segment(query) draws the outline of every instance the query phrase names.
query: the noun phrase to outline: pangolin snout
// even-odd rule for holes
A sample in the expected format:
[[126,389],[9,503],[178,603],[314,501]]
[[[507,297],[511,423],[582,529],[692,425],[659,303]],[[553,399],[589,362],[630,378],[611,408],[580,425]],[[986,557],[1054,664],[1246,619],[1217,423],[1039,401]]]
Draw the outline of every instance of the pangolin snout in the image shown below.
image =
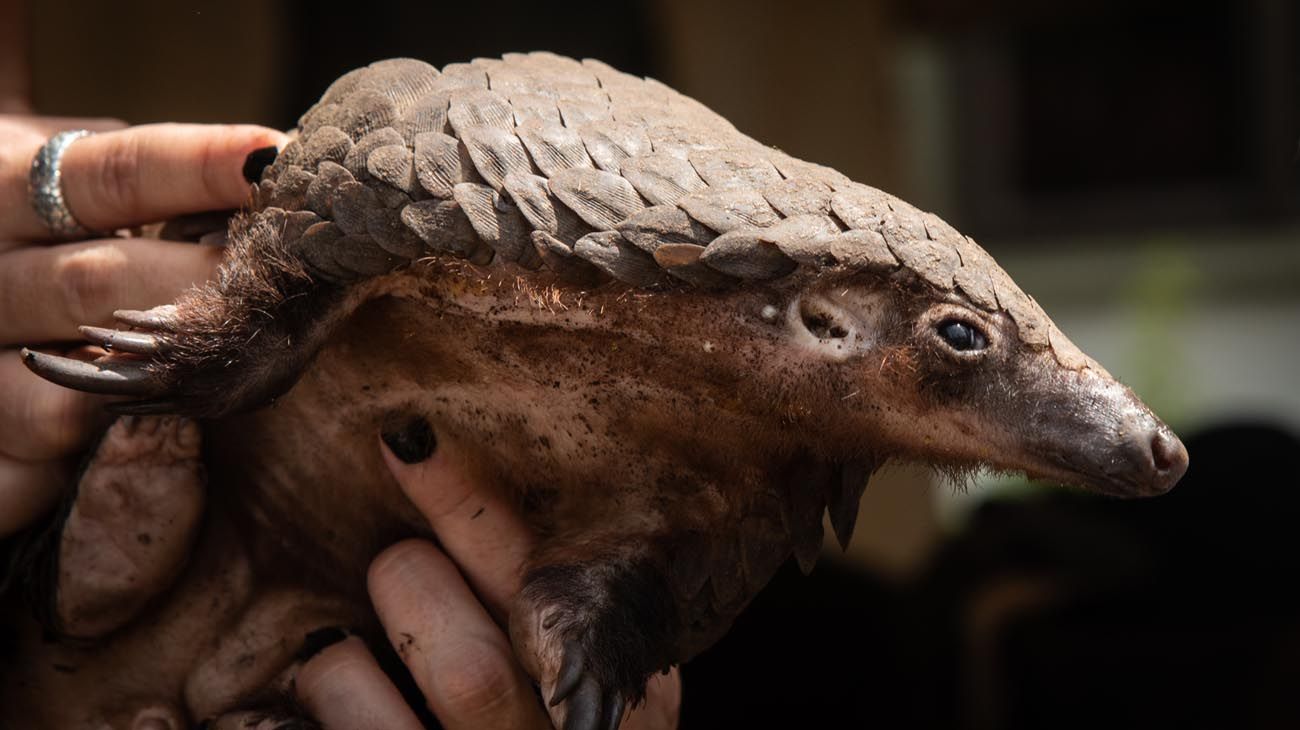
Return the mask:
[[1141,418],[1124,430],[1124,437],[1110,461],[1110,467],[1102,469],[1111,476],[1112,488],[1103,490],[1119,496],[1143,497],[1164,494],[1175,486],[1188,468],[1189,457],[1186,448],[1168,426],[1153,418]]
[[1031,445],[1041,450],[1053,464],[1041,475],[1103,494],[1119,497],[1148,497],[1166,493],[1176,485],[1188,468],[1189,454],[1175,433],[1143,403],[1131,390],[1104,374],[1089,371],[1072,377],[1062,391],[1069,396],[1061,400],[1045,399],[1038,404],[1037,417],[1033,421]]

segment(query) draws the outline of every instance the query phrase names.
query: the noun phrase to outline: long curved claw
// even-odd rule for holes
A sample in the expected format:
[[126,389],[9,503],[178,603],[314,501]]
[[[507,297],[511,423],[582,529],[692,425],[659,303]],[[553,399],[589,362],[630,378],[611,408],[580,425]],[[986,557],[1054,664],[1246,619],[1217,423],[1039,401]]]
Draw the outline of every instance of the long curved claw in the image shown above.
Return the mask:
[[106,350],[145,355],[154,355],[161,351],[163,345],[157,337],[149,333],[118,330],[89,326],[82,326],[78,329],[88,341],[101,346]]
[[617,693],[610,699],[610,703],[606,706],[606,710],[604,730],[617,730],[621,724],[626,707],[626,698],[622,693]]
[[577,688],[568,699],[567,712],[563,730],[603,730],[603,698],[601,688],[593,676],[585,675],[579,683]]
[[172,332],[176,329],[173,317],[175,310],[175,305],[162,305],[149,310],[116,310],[113,314],[114,318],[123,323],[136,328],[167,332]]
[[553,707],[557,705],[568,697],[578,685],[583,676],[584,664],[584,656],[580,645],[577,641],[570,640],[565,643],[561,668],[549,705]]
[[568,639],[564,645],[561,667],[549,705],[554,707],[562,702],[566,703],[564,730],[616,730],[621,723],[628,698],[620,692],[603,687],[596,677],[588,671],[585,652],[580,642]]
[[106,410],[116,415],[129,415],[140,416],[177,414],[180,410],[180,404],[175,400],[168,398],[157,398],[132,401],[110,403],[105,406]]
[[132,361],[112,361],[92,363],[32,351],[25,348],[21,352],[22,361],[35,374],[59,385],[87,392],[110,395],[123,395],[144,397],[162,395],[162,386],[146,369],[143,363]]

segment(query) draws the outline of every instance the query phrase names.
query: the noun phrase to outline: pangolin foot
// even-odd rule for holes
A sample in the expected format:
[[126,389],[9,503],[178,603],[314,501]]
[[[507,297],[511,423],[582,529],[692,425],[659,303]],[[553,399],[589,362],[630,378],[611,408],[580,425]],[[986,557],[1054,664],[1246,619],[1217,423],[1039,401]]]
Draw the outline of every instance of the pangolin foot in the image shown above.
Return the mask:
[[658,575],[646,562],[625,557],[620,561],[596,558],[584,563],[549,566],[532,570],[511,616],[511,636],[516,654],[539,683],[555,726],[569,730],[617,730],[627,709],[644,700],[648,679],[656,672],[666,670],[672,663],[671,650],[675,645],[676,613]]

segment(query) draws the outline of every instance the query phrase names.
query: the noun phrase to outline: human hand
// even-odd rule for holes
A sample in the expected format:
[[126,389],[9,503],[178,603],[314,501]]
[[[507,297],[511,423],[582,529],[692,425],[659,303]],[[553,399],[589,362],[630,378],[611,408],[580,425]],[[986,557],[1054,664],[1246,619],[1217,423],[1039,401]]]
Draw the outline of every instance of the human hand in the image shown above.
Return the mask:
[[221,248],[103,234],[80,241],[56,243],[28,200],[28,174],[33,156],[51,135],[63,130],[83,128],[100,133],[78,140],[68,147],[61,164],[64,200],[82,226],[92,231],[111,231],[151,223],[187,213],[234,208],[246,202],[250,187],[242,172],[250,152],[284,145],[286,135],[263,127],[166,124],[128,127],[117,121],[0,115],[0,539],[17,531],[48,510],[71,475],[70,457],[83,449],[105,425],[101,398],[58,387],[33,375],[22,365],[15,344],[43,343],[57,350],[80,338],[76,325],[90,323],[109,325],[116,308],[144,309],[170,301],[187,288],[208,280],[221,259]]
[[[522,569],[536,537],[506,498],[474,477],[451,438],[436,439],[425,421],[415,420],[384,438],[393,448],[383,447],[384,459],[407,496],[428,520],[442,548],[424,540],[408,540],[388,548],[371,563],[368,587],[378,616],[437,719],[445,728],[487,728],[506,730],[552,727],[545,708],[516,658],[505,630],[509,608],[522,586]],[[298,697],[326,730],[417,729],[422,726],[360,639],[350,638],[322,650],[302,667],[295,682]],[[649,683],[645,703],[629,713],[621,727],[627,730],[658,730],[676,727],[681,695],[680,677],[676,669],[667,675],[655,675]]]

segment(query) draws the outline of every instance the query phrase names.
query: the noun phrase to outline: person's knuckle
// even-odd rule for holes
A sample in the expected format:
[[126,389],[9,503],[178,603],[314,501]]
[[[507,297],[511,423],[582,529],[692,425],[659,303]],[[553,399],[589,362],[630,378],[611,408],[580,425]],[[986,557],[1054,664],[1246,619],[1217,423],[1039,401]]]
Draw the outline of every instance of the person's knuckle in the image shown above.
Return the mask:
[[126,262],[120,251],[110,246],[104,245],[79,250],[62,257],[56,265],[54,277],[58,291],[62,294],[69,322],[90,323],[102,318],[103,313],[114,308],[120,302],[124,286]]
[[431,696],[436,711],[459,715],[480,715],[488,713],[514,699],[519,689],[519,677],[503,649],[486,642],[474,642],[465,650],[456,652],[444,658],[434,675],[435,686]]
[[[229,172],[222,167],[226,157],[222,154],[224,146],[220,134],[205,137],[196,149],[196,160],[201,193],[207,200],[214,201],[217,205],[223,204],[230,195],[226,182]],[[221,127],[218,132],[225,132],[228,127]]]
[[133,215],[140,209],[142,197],[141,158],[141,145],[139,137],[133,134],[124,134],[101,155],[96,159],[90,180],[93,193],[98,199],[100,207],[127,216]]

